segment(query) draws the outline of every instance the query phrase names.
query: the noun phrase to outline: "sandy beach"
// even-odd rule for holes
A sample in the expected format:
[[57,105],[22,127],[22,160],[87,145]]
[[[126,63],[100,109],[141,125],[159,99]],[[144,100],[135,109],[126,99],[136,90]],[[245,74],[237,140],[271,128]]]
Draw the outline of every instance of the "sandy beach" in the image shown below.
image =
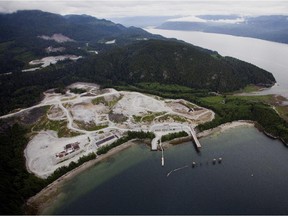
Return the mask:
[[197,137],[200,138],[208,136],[215,133],[221,133],[225,131],[236,127],[243,126],[255,126],[255,123],[252,121],[242,120],[238,120],[240,121],[235,121],[223,124],[218,126],[218,127],[207,130],[204,131],[197,134]]
[[50,184],[39,192],[39,193],[32,197],[27,200],[26,205],[26,214],[41,214],[45,208],[49,206],[49,205],[53,200],[61,191],[61,187],[68,181],[80,173],[108,158],[119,152],[124,150],[130,147],[136,143],[136,142],[132,140],[114,148],[107,153],[103,155],[98,156],[96,159],[89,161],[85,163],[73,170],[60,177],[60,178]]

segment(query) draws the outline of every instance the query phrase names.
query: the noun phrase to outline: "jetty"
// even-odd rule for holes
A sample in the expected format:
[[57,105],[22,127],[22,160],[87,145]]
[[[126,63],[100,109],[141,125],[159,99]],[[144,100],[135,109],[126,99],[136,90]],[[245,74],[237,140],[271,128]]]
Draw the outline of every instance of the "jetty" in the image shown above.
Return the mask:
[[193,127],[191,126],[189,126],[189,129],[195,144],[197,149],[199,150],[201,147],[201,145],[196,135],[196,133]]
[[151,145],[151,150],[153,151],[157,151],[158,147],[157,149],[158,146],[158,142],[160,138],[161,141],[161,137],[159,138],[160,137],[156,137],[152,140]]
[[160,146],[162,153],[161,162],[162,168],[164,165],[164,151],[162,145],[161,138],[160,141]]

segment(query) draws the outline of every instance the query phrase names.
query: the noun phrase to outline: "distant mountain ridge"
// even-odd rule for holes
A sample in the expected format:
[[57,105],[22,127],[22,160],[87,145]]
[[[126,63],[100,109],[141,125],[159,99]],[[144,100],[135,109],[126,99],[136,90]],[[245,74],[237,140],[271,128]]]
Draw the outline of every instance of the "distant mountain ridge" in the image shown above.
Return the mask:
[[[160,29],[173,30],[194,31],[198,31],[210,33],[216,33],[256,38],[271,41],[283,43],[288,43],[288,16],[278,15],[265,16],[251,17],[245,17],[234,15],[202,15],[197,17],[200,21],[189,21],[189,19],[185,20],[185,18],[179,19],[175,19],[171,21],[166,22],[157,27]],[[239,19],[238,22],[228,22],[234,20]]]
[[34,10],[31,11],[20,11],[10,14],[0,14],[0,25],[1,29],[0,36],[0,41],[9,39],[9,40],[21,37],[34,36],[41,34],[51,35],[55,33],[61,33],[78,41],[95,42],[101,39],[117,37],[122,39],[126,38],[126,40],[137,37],[156,37],[139,28],[127,28],[123,26],[104,19],[98,19],[94,17],[86,15],[69,15],[63,16],[56,14]]

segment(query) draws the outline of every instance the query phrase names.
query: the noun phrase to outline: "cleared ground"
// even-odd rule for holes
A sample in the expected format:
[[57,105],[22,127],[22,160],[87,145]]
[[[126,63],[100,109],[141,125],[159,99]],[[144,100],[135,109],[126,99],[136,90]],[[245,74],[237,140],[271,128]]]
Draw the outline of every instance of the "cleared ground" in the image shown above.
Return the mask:
[[[73,161],[77,161],[81,156],[86,155],[92,152],[96,152],[98,148],[104,145],[108,145],[122,136],[129,130],[135,130],[154,131],[158,140],[163,135],[174,131],[166,130],[168,124],[180,131],[189,126],[195,126],[206,121],[211,121],[214,117],[214,113],[210,110],[203,108],[184,100],[173,100],[169,99],[165,100],[149,95],[150,96],[136,92],[117,91],[114,89],[100,89],[98,85],[83,83],[76,83],[67,87],[66,95],[57,94],[52,91],[46,91],[44,100],[39,104],[30,108],[21,110],[18,113],[37,107],[48,107],[44,116],[36,123],[32,129],[33,135],[25,150],[25,155],[27,163],[27,169],[39,176],[44,178],[54,172],[57,168],[67,165]],[[72,92],[73,89],[81,89],[83,93],[77,94]],[[79,148],[73,148],[73,146],[79,146]],[[9,116],[18,115],[16,113]]]

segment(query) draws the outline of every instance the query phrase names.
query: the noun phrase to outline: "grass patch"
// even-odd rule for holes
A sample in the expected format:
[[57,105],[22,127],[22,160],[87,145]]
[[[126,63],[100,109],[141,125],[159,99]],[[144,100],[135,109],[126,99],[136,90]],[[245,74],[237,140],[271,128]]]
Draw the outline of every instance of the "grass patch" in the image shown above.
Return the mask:
[[259,103],[274,104],[278,102],[278,99],[276,98],[272,95],[267,95],[251,96],[247,96],[229,95],[225,95],[221,96],[213,96],[200,98],[200,101],[205,104],[213,104],[214,106],[218,104],[225,104],[225,103],[238,100],[238,101],[242,101],[255,103]]
[[106,101],[104,97],[100,97],[93,99],[92,102],[93,105],[97,105],[101,103],[105,105],[106,106],[108,106],[108,102]]
[[148,115],[145,115],[143,118],[142,116],[142,121],[145,122],[151,122],[157,117],[165,114],[167,112],[154,112],[156,113],[152,113]]
[[160,121],[167,121],[172,119],[173,121],[183,123],[183,122],[187,122],[187,119],[183,117],[177,115],[173,115],[169,114],[167,115],[161,116],[161,117],[157,119]]
[[95,105],[97,105],[101,103],[111,108],[117,104],[117,102],[123,98],[123,95],[122,95],[118,98],[116,98],[111,100],[107,100],[103,97],[99,97],[92,100],[92,104]]
[[110,101],[108,101],[108,106],[111,108],[115,106],[118,102],[119,101],[123,98],[123,94],[122,96],[121,94],[119,98],[116,98]]
[[254,85],[249,85],[247,86],[243,89],[244,94],[245,93],[248,93],[258,91],[264,87],[262,87]]
[[254,103],[260,102],[264,103],[271,104],[275,102],[274,96],[272,95],[267,95],[251,96],[240,96],[230,95],[225,99],[230,100],[234,100],[236,99],[243,100],[251,102],[256,102]]
[[170,115],[170,116],[175,122],[179,122],[184,123],[182,122],[187,122],[187,119],[183,117],[176,115]]
[[134,121],[138,123],[141,122],[148,122],[150,123],[157,117],[165,114],[167,112],[154,112],[156,113],[149,112],[149,114],[143,116],[139,116],[133,115],[133,117]]
[[264,88],[256,85],[250,84],[252,85],[248,85],[242,89],[232,92],[235,94],[240,93],[249,93],[261,90],[262,89]]
[[97,125],[93,122],[86,123],[82,121],[80,121],[74,120],[74,124],[75,122],[79,128],[84,130],[91,131],[95,131],[100,130],[104,128],[108,127],[108,125]]
[[134,121],[138,123],[141,122],[142,116],[138,116],[134,115],[133,116]]
[[65,120],[55,121],[49,120],[47,116],[45,115],[38,121],[32,129],[34,131],[48,130],[52,130],[57,132],[59,138],[62,137],[72,137],[80,135],[81,133],[73,131],[67,128],[67,121]]
[[70,109],[72,106],[72,104],[70,103],[64,103],[66,104],[62,104],[66,109]]
[[288,106],[277,106],[275,107],[280,116],[286,121],[288,122]]
[[216,104],[220,103],[218,104],[222,103],[225,98],[223,97],[225,96],[209,96],[211,97],[207,97],[201,98],[201,101],[205,103],[212,104]]

